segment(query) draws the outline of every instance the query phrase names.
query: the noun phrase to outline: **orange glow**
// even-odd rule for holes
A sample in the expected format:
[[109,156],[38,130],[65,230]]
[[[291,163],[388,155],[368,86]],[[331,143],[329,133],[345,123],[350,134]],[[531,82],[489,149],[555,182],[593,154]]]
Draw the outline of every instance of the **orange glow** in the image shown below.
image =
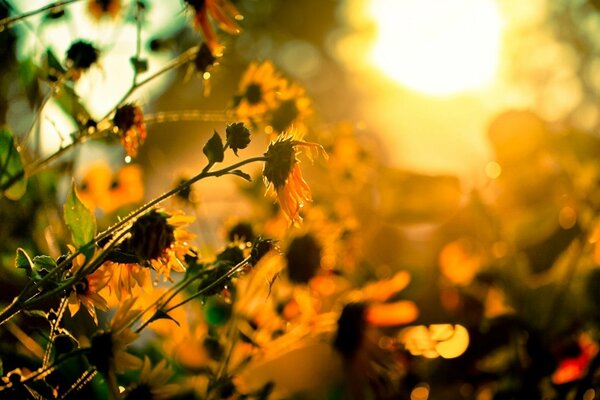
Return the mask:
[[394,303],[372,305],[367,309],[366,320],[369,324],[382,327],[389,326],[395,326],[407,324],[414,321],[418,316],[418,309],[412,301],[399,301]]
[[413,355],[420,355],[429,358],[436,358],[440,356],[447,359],[455,358],[463,354],[466,350],[469,344],[469,333],[463,325],[436,324],[429,327],[423,325],[406,328],[400,332],[399,337],[400,342],[404,344],[407,350]]

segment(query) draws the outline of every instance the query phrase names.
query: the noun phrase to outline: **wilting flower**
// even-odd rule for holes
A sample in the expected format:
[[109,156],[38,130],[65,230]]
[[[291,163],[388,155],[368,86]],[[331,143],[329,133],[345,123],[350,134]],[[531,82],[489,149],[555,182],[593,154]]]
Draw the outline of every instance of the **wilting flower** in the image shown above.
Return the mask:
[[98,61],[100,51],[91,43],[84,40],[79,40],[72,43],[66,53],[66,62],[70,72],[70,76],[73,80],[77,80],[81,77],[82,73],[89,69],[94,64]]
[[133,157],[137,156],[139,147],[143,144],[146,138],[147,134],[143,113],[141,107],[132,103],[128,103],[119,107],[116,112],[113,118],[113,122],[115,127],[115,133],[119,134],[121,138],[121,142],[128,156]]
[[274,141],[269,146],[265,154],[266,160],[264,165],[263,174],[265,181],[269,188],[273,188],[277,194],[279,203],[284,213],[291,222],[301,221],[300,212],[301,208],[307,203],[311,201],[311,192],[309,187],[303,178],[299,163],[296,157],[298,146],[307,146],[318,150],[322,148],[318,144],[299,141],[294,139],[294,134],[288,135],[281,135]]
[[183,0],[188,4],[195,14],[194,17],[194,23],[195,29],[201,29],[208,46],[214,55],[221,53],[221,46],[218,42],[216,35],[211,26],[209,19],[209,15],[219,24],[220,28],[231,34],[238,34],[240,29],[236,21],[243,18],[234,5],[227,0]]
[[145,357],[143,363],[139,379],[132,387],[125,392],[124,400],[158,400],[169,399],[176,395],[179,390],[179,386],[175,384],[167,384],[174,372],[167,366],[166,360],[162,360],[153,368],[149,358]]
[[268,112],[276,108],[278,104],[277,92],[285,86],[285,81],[275,69],[273,65],[269,60],[259,64],[255,62],[251,63],[242,78],[239,85],[238,94],[234,100],[237,115],[241,120],[261,121]]
[[87,9],[93,18],[99,21],[102,17],[107,16],[111,18],[115,18],[120,12],[122,8],[121,0],[88,0],[87,5]]

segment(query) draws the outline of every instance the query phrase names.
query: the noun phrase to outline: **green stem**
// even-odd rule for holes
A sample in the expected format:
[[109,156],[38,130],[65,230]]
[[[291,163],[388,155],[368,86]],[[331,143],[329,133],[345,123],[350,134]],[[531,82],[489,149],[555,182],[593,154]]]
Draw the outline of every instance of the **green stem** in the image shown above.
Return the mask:
[[7,17],[1,20],[0,21],[0,28],[3,30],[7,26],[19,21],[38,14],[43,12],[52,10],[52,9],[68,5],[82,0],[64,0],[62,1],[58,1],[37,9],[15,16],[11,17]]
[[[217,284],[230,277],[249,263],[250,257],[247,257],[239,263],[235,265],[232,269],[206,287],[201,290],[193,296],[189,297],[173,306],[163,309],[179,293],[207,271],[200,271],[194,275],[181,281],[179,285],[172,287],[176,289],[171,294],[156,310],[162,310],[167,313],[197,297],[205,293],[217,285]],[[137,317],[140,317],[155,306],[169,293],[167,292]],[[151,322],[152,318],[150,318],[134,331],[139,333]],[[137,318],[130,323],[134,323],[140,318]]]
[[166,192],[142,206],[125,217],[117,223],[98,235],[95,239],[95,244],[106,238],[133,219],[144,213],[168,198],[185,189],[186,189],[197,181],[210,177],[216,177],[224,175],[238,168],[250,163],[267,161],[265,156],[257,156],[239,162],[223,169],[211,172],[204,170],[188,180],[181,183],[173,189]]

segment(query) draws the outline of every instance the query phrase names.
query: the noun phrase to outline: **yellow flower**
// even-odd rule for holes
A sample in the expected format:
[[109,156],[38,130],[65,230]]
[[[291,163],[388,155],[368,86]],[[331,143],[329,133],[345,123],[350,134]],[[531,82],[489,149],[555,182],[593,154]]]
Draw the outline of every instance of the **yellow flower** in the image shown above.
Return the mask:
[[280,133],[287,130],[293,125],[296,130],[305,131],[304,120],[312,113],[311,102],[310,98],[306,94],[305,89],[296,83],[287,84],[277,95],[278,105],[271,111],[269,119],[269,125],[275,133]]
[[129,103],[121,106],[117,109],[113,118],[114,127],[114,132],[120,136],[122,146],[123,146],[128,156],[133,157],[137,156],[139,148],[145,141],[147,134],[143,113],[141,107],[132,103]]
[[122,373],[127,370],[139,369],[142,363],[140,359],[127,352],[128,345],[136,339],[138,335],[131,330],[129,326],[133,319],[139,315],[140,310],[131,310],[136,299],[128,299],[123,302],[112,318],[109,329],[97,332],[91,339],[91,345],[89,349],[88,358],[91,364],[95,366],[106,378],[113,395],[118,394],[118,390],[116,378],[116,373]]
[[172,370],[168,367],[165,360],[160,361],[153,369],[149,358],[145,356],[143,363],[139,379],[136,384],[126,391],[124,395],[124,400],[134,400],[138,399],[159,400],[169,399],[176,395],[179,391],[179,385],[167,383],[173,374]]
[[79,311],[82,305],[86,309],[97,325],[98,322],[95,309],[97,308],[105,312],[108,308],[108,304],[105,298],[100,295],[99,292],[106,284],[103,272],[98,270],[93,273],[85,277],[75,285],[68,298],[68,308],[72,317]]
[[275,69],[274,65],[270,61],[266,61],[260,64],[256,62],[251,63],[242,78],[239,85],[238,94],[235,99],[236,113],[241,120],[258,122],[262,121],[267,113],[276,108],[278,103],[277,92],[285,86],[285,81]]
[[86,170],[79,186],[78,193],[81,199],[88,208],[93,209],[98,208],[107,213],[110,213],[124,206],[139,203],[143,200],[144,190],[142,179],[142,171],[140,167],[136,165],[127,165],[121,168],[114,174],[109,165],[105,163],[97,163],[92,165]]
[[184,257],[189,251],[194,235],[182,228],[189,224],[194,218],[179,214],[170,215],[166,213],[153,210],[135,220],[131,228],[131,236],[120,245],[119,251],[125,253],[128,257],[137,258],[138,262],[122,262],[106,261],[101,268],[107,277],[109,290],[116,295],[117,299],[133,295],[138,288],[145,290],[151,287],[150,280],[150,268],[154,270],[166,280],[171,280],[170,275],[171,271],[181,272],[185,271]]
[[297,152],[296,148],[300,146],[308,147],[319,151],[323,149],[317,144],[294,140],[295,132],[295,131],[288,135],[283,134],[270,144],[265,155],[267,159],[264,165],[263,176],[268,187],[275,190],[281,208],[285,215],[292,223],[302,221],[300,211],[305,204],[311,201],[311,193],[310,188],[303,178],[299,163],[296,157]]
[[240,28],[236,21],[243,18],[234,5],[227,0],[184,0],[194,12],[194,22],[195,28],[201,30],[208,46],[213,54],[218,55],[222,52],[222,47],[219,43],[209,20],[209,15],[219,24],[220,28],[231,34],[239,34]]
[[107,279],[106,289],[108,290],[109,295],[114,295],[118,303],[124,298],[130,297],[135,295],[139,295],[139,290],[147,291],[152,287],[151,282],[151,271],[145,267],[135,263],[119,263],[110,261],[106,261],[99,270],[103,272]]

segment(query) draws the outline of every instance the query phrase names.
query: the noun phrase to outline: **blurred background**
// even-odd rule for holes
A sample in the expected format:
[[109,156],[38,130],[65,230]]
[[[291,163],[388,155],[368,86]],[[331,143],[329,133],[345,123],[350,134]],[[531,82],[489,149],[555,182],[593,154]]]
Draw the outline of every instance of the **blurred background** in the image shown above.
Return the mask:
[[[411,399],[428,399],[430,385],[453,386],[452,398],[537,398],[542,379],[558,374],[563,361],[583,357],[585,366],[597,351],[600,267],[598,224],[600,170],[597,166],[600,87],[600,2],[594,0],[239,0],[233,2],[243,16],[239,36],[219,36],[226,49],[216,65],[203,74],[185,66],[165,75],[134,93],[147,118],[170,114],[180,115],[167,123],[148,123],[148,138],[134,163],[118,146],[104,143],[87,143],[69,159],[81,184],[94,161],[104,160],[111,165],[139,165],[143,173],[144,200],[154,197],[203,167],[202,146],[215,130],[221,132],[236,117],[227,112],[249,62],[271,60],[286,77],[304,86],[314,109],[307,138],[322,143],[331,156],[326,173],[322,163],[305,169],[317,207],[326,217],[307,213],[307,229],[281,234],[284,249],[297,235],[313,230],[325,236],[319,272],[342,275],[356,287],[406,270],[412,281],[397,299],[414,301],[419,308],[418,326],[454,322],[470,332],[445,363],[406,362],[405,375]],[[102,61],[76,83],[77,94],[94,119],[102,118],[128,89],[133,75],[130,59],[136,48],[136,28],[131,16],[132,3],[124,2],[123,21],[93,20],[82,1],[69,6],[62,14],[41,14],[1,34],[0,118],[16,132],[27,132],[35,118],[30,105],[39,103],[39,87],[27,83],[28,67],[49,49],[62,56],[76,36],[97,43],[103,53]],[[257,202],[265,192],[260,184],[247,187],[227,178],[194,186],[195,231],[206,247],[222,245],[227,220],[249,218],[269,233],[273,210],[240,199],[240,190]],[[144,16],[141,57],[148,62],[148,74],[158,71],[172,58],[200,42],[200,34],[190,26],[191,13],[178,1],[147,1]],[[70,140],[67,134],[78,126],[50,100],[30,141],[37,154],[48,155]],[[15,1],[4,3],[11,14],[37,9],[47,1]],[[551,377],[559,397],[573,387],[561,387],[583,377],[584,366],[568,379]],[[258,126],[253,133],[252,151],[263,152],[270,137]],[[327,248],[329,218],[335,221],[335,249]],[[439,357],[416,346],[413,356]],[[412,332],[413,338],[435,336],[433,331]],[[348,138],[344,148],[336,138]]]

